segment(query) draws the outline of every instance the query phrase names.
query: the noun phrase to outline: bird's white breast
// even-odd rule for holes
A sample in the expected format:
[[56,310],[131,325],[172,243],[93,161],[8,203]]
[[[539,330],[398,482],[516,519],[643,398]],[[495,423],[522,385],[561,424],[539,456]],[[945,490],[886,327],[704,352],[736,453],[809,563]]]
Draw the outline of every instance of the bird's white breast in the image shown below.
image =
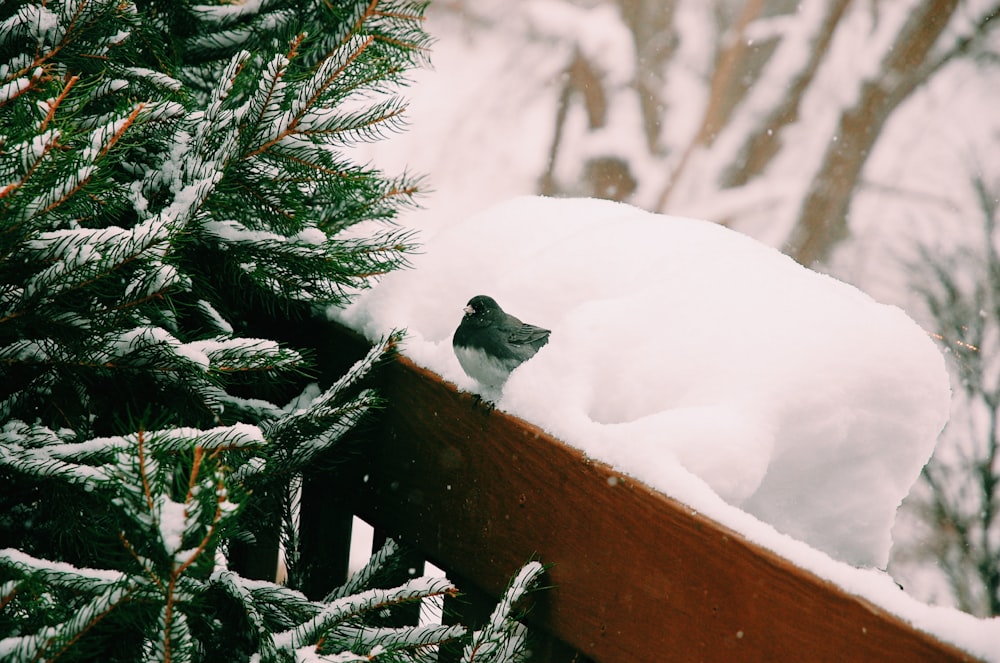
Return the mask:
[[454,349],[460,364],[466,373],[484,386],[499,387],[505,382],[511,372],[512,368],[500,360],[486,355],[483,351],[473,348],[457,346]]

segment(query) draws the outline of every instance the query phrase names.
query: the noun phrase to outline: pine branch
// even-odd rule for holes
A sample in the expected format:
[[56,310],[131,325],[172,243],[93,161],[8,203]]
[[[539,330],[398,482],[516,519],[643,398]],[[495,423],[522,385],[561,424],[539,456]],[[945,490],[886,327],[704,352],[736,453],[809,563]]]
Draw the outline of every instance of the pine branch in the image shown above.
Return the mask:
[[[251,633],[256,633],[258,638],[257,647],[263,661],[276,660],[278,650],[275,644],[269,622],[258,608],[257,599],[246,585],[247,581],[231,571],[222,571],[215,574],[212,579],[213,585],[220,588],[236,601],[238,605],[244,606]],[[311,606],[304,596],[297,594],[294,598],[300,603]],[[286,601],[279,601],[277,605],[283,605]],[[284,627],[289,625],[293,622],[284,622]]]
[[285,56],[276,56],[268,63],[258,88],[258,92],[251,100],[251,107],[257,119],[249,123],[254,131],[252,144],[253,150],[247,156],[266,151],[260,147],[269,141],[269,136],[274,134],[273,126],[282,115],[280,105],[283,100],[285,84],[282,79],[289,65],[289,55],[294,55],[296,43],[293,43],[291,50]]
[[481,630],[474,633],[471,642],[463,652],[462,663],[504,663],[521,658],[517,654],[522,648],[526,630],[516,619],[514,612],[515,608],[538,581],[544,571],[544,566],[538,562],[530,562],[523,567],[512,581],[501,600],[492,613],[487,623]]
[[62,461],[48,452],[46,448],[24,448],[12,443],[0,444],[0,466],[8,468],[14,472],[27,476],[50,478],[58,478],[68,483],[83,486],[93,486],[108,480],[107,472],[102,468]]
[[[302,87],[303,92],[292,104],[288,111],[281,113],[279,107],[272,103],[278,100],[278,94],[281,90],[277,87],[277,81],[283,72],[274,64],[273,82],[268,84],[266,102],[271,105],[271,113],[267,114],[262,112],[258,124],[259,129],[255,141],[258,145],[247,154],[245,158],[252,158],[267,151],[278,143],[304,132],[299,126],[306,112],[318,104],[324,92],[370,46],[374,39],[370,37],[349,42],[333,57],[329,58],[311,80],[309,85]],[[287,67],[289,60],[285,59],[283,63]],[[289,55],[294,55],[294,47]]]
[[54,660],[69,650],[77,641],[128,600],[133,589],[122,585],[113,585],[77,610],[70,619],[42,633],[6,638],[3,643],[6,654],[15,660]]
[[302,115],[298,127],[300,133],[307,136],[326,135],[345,145],[360,142],[371,142],[382,137],[380,132],[386,128],[393,130],[399,127],[392,124],[399,120],[407,107],[398,100],[392,99],[354,112],[343,112],[333,108],[312,109]]
[[117,227],[90,230],[86,229],[62,230],[38,234],[34,239],[24,244],[19,256],[24,260],[36,263],[49,263],[48,267],[39,271],[25,283],[22,308],[36,307],[42,303],[53,301],[57,296],[89,286],[118,272],[144,256],[155,247],[170,242],[180,228],[168,218],[159,215],[129,230]]
[[[329,637],[316,646],[317,653],[337,653],[335,648],[327,646],[328,641],[352,643],[350,651],[359,653],[361,660],[371,660],[378,656],[386,656],[404,654],[418,655],[425,650],[431,657],[437,652],[428,650],[436,649],[441,645],[462,637],[467,633],[466,627],[459,625],[424,624],[413,627],[379,627],[346,625],[333,630]],[[367,656],[359,652],[370,652]]]
[[[21,162],[30,161],[25,169],[23,174],[18,181],[9,184],[0,190],[0,200],[10,197],[33,175],[50,151],[57,146],[58,134],[47,129],[43,129],[31,144],[31,152],[27,152],[28,143],[14,147],[22,149]],[[12,201],[8,200],[5,207],[5,212],[9,209]]]
[[373,579],[383,572],[389,559],[397,555],[401,549],[393,539],[387,539],[381,548],[373,555],[369,559],[363,567],[357,572],[343,585],[337,588],[325,597],[324,602],[330,602],[358,592],[371,585]]
[[341,623],[365,613],[369,613],[393,606],[438,596],[455,596],[458,590],[445,578],[418,578],[410,581],[394,589],[373,589],[335,600],[319,614],[295,628],[276,635],[275,640],[277,646],[290,649],[319,644],[323,634]]
[[148,474],[149,470],[144,447],[144,431],[140,430],[136,435],[137,447],[137,466],[142,485],[142,492],[145,499],[147,510],[153,518],[153,525],[158,526],[157,519],[154,513],[155,509],[154,501],[150,487],[149,478]]
[[[382,403],[373,390],[360,388],[361,382],[371,374],[377,364],[389,356],[401,336],[397,333],[385,338],[370,349],[366,356],[357,362],[337,382],[306,406],[276,419],[265,428],[265,436],[273,442],[273,450],[267,465],[256,469],[256,474],[297,472],[325,453],[357,426],[363,418]],[[243,475],[248,479],[253,475]]]
[[127,574],[113,570],[80,568],[69,564],[42,559],[12,548],[0,550],[0,568],[4,569],[5,573],[22,580],[30,576],[46,584],[71,589],[75,591],[92,593],[101,592],[124,583],[127,578]]
[[38,130],[38,134],[44,134],[54,117],[57,110],[75,83],[79,81],[80,77],[75,75],[67,79],[60,94],[55,99],[50,102],[46,102],[48,109],[45,117],[39,125]]

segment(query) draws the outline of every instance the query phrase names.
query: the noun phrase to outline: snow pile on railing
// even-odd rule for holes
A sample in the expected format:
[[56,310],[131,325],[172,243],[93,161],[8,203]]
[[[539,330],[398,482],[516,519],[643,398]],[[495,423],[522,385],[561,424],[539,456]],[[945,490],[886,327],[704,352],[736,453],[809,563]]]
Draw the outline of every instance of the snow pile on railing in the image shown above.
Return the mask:
[[373,337],[406,327],[405,353],[465,389],[479,389],[459,368],[450,343],[467,299],[478,294],[492,295],[507,312],[553,331],[549,344],[512,374],[496,404],[683,502],[698,505],[706,483],[719,497],[792,536],[853,565],[886,566],[895,511],[929,457],[949,411],[950,392],[943,359],[928,335],[899,309],[880,304],[849,285],[804,268],[778,252],[740,234],[707,222],[650,214],[629,206],[597,200],[519,198],[427,237],[412,270],[391,274],[341,314],[343,320]]

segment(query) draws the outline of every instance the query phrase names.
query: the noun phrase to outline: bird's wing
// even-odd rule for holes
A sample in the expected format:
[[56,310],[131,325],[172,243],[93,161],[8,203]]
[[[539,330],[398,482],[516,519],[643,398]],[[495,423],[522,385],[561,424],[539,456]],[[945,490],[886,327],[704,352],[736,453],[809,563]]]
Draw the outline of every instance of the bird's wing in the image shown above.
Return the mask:
[[542,346],[547,341],[551,331],[527,323],[523,323],[519,326],[511,330],[508,337],[509,342],[513,344],[535,344],[541,341]]

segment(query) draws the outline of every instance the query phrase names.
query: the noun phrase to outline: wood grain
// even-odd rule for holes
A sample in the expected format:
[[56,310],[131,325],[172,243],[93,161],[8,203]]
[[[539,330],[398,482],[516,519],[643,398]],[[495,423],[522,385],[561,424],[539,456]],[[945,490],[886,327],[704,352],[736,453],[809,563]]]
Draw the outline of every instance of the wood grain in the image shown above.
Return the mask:
[[521,565],[534,557],[549,565],[552,588],[539,593],[530,619],[595,661],[855,661],[966,661],[974,658],[917,630],[864,600],[851,595],[638,482],[586,457],[532,425],[484,406],[402,356],[381,377],[389,405],[377,435],[366,452],[370,463],[354,493],[356,510],[362,517],[418,546],[434,563],[476,583],[496,597]]

